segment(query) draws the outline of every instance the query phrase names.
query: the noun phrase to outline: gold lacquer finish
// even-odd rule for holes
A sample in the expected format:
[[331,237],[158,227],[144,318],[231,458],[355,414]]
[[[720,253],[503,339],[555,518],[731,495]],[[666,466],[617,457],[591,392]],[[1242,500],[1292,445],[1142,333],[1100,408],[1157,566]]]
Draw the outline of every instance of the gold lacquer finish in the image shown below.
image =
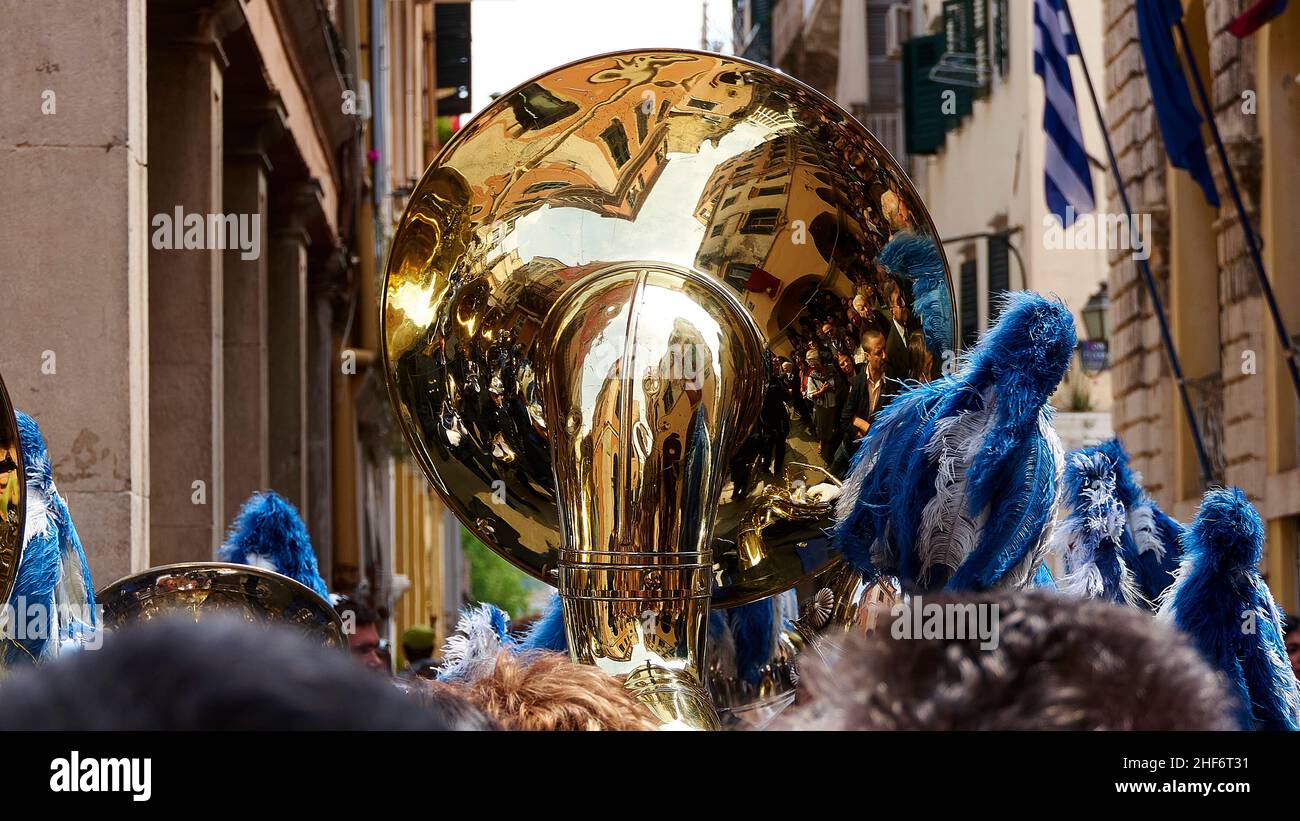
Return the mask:
[[568,645],[576,659],[628,677],[628,686],[674,720],[693,725],[708,703],[701,680],[713,562],[712,530],[728,457],[751,428],[761,400],[760,385],[749,375],[762,366],[762,344],[758,329],[734,295],[711,278],[685,269],[637,264],[617,266],[590,274],[565,293],[546,315],[537,345],[545,419],[557,421],[549,430],[563,540],[558,556],[558,588],[564,600]]
[[843,383],[872,345],[890,379],[928,379],[936,376],[953,341],[927,339],[909,287],[875,260],[890,238],[906,230],[934,242],[934,228],[904,172],[862,125],[821,95],[784,74],[734,58],[686,51],[648,50],[598,56],[558,68],[500,97],[448,143],[414,190],[394,240],[383,291],[384,360],[389,387],[405,436],[435,488],[478,537],[515,564],[563,591],[569,640],[576,656],[624,675],[640,670],[673,689],[700,678],[707,607],[744,604],[812,580],[837,557],[828,541],[829,505],[786,504],[793,485],[822,483],[839,439],[827,401],[808,400],[799,370],[811,346],[830,350]]
[[[793,366],[827,320],[844,318],[851,311],[888,329],[886,368],[889,377],[926,379],[938,373],[943,357],[918,339],[919,315],[905,293],[895,293],[873,260],[893,233],[905,230],[936,236],[925,209],[900,167],[857,121],[816,92],[784,74],[731,57],[662,49],[610,54],[564,66],[503,95],[450,140],[415,189],[394,241],[384,291],[385,364],[391,392],[409,443],[439,492],[480,538],[536,577],[554,584],[562,542],[549,432],[539,389],[538,333],[550,307],[587,275],[620,264],[661,264],[706,275],[728,289],[750,314],[772,356],[772,373],[795,417],[786,430],[783,459],[827,467]],[[729,489],[720,500],[714,534],[715,605],[728,606],[779,592],[827,567],[834,554],[825,536],[826,518],[770,530],[762,552],[741,557],[737,539],[753,488]],[[746,376],[761,385],[769,376],[760,369]],[[768,460],[773,477],[789,472]]]
[[197,621],[215,614],[242,619],[251,623],[285,624],[299,629],[310,638],[326,646],[347,648],[341,619],[330,603],[313,590],[286,576],[255,566],[214,562],[192,562],[155,567],[116,581],[96,593],[96,602],[103,607],[103,623],[110,630],[133,622],[189,614]]
[[22,550],[26,509],[26,480],[15,412],[1,378],[0,381],[0,603],[8,602],[15,581]]

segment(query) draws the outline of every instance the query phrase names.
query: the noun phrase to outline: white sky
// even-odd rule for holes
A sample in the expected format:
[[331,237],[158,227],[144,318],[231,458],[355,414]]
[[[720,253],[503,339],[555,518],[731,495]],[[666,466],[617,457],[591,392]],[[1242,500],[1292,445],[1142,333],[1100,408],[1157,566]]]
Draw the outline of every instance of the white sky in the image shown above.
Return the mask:
[[667,47],[700,49],[703,5],[707,1],[709,41],[722,43],[722,52],[731,53],[731,0],[473,0],[471,12],[472,36],[472,107],[475,114],[490,102],[491,94],[504,92],[552,68],[588,56],[621,49]]

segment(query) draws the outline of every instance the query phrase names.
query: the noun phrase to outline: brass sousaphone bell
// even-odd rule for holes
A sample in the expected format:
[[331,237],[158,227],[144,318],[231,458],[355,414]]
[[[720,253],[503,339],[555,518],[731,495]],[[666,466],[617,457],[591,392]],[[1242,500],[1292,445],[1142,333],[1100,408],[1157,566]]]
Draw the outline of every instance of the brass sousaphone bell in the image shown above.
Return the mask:
[[0,605],[7,604],[14,587],[23,546],[27,494],[24,463],[15,411],[2,379],[0,379]]
[[[908,287],[874,262],[883,245],[899,231],[935,238],[929,216],[901,168],[859,122],[814,90],[774,70],[735,58],[678,49],[606,54],[566,65],[502,95],[447,142],[412,195],[392,244],[382,314],[386,376],[406,439],[433,486],[475,535],[515,565],[560,589],[571,655],[619,676],[668,726],[715,727],[719,720],[704,683],[708,608],[745,604],[800,586],[813,606],[834,612],[812,580],[837,575],[838,556],[827,535],[829,505],[791,502],[824,479],[840,435],[827,400],[805,400],[798,370],[810,343],[845,354],[829,365],[851,371],[862,328],[875,327],[890,378],[926,380],[937,375],[953,340],[927,344]],[[825,324],[855,329],[848,339],[823,338]]]
[[104,626],[111,630],[160,618],[192,618],[195,622],[214,617],[232,619],[258,625],[274,625],[298,631],[309,641],[344,650],[348,645],[342,620],[329,601],[310,588],[287,576],[258,566],[217,562],[187,562],[149,568],[113,582],[97,593],[97,601],[101,607]]

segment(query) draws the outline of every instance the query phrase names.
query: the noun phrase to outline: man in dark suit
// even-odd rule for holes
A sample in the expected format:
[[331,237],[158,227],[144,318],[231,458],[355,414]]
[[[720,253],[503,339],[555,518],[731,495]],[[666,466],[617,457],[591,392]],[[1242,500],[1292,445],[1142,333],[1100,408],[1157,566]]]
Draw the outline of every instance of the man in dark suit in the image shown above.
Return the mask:
[[841,441],[830,467],[830,472],[841,479],[846,475],[853,455],[866,435],[874,418],[903,387],[900,382],[887,376],[886,336],[880,331],[872,328],[863,333],[862,344],[866,358],[853,381],[839,418]]
[[886,349],[886,375],[889,379],[901,381],[919,376],[913,373],[913,364],[908,342],[908,333],[913,325],[913,321],[905,292],[899,282],[891,277],[887,277],[884,282],[883,291],[887,306],[877,312],[878,322],[887,334]]

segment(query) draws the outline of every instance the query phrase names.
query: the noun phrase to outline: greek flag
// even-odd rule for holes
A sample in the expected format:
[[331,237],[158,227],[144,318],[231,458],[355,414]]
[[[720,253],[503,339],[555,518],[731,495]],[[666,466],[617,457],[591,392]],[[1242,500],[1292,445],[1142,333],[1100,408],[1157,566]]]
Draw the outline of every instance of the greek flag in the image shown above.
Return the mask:
[[1034,72],[1043,78],[1045,100],[1043,125],[1046,133],[1045,162],[1045,184],[1047,207],[1066,228],[1080,215],[1094,212],[1094,196],[1088,157],[1084,149],[1078,113],[1067,55],[1080,53],[1078,43],[1068,24],[1064,9],[1064,0],[1035,0],[1034,9],[1035,40],[1034,53]]

